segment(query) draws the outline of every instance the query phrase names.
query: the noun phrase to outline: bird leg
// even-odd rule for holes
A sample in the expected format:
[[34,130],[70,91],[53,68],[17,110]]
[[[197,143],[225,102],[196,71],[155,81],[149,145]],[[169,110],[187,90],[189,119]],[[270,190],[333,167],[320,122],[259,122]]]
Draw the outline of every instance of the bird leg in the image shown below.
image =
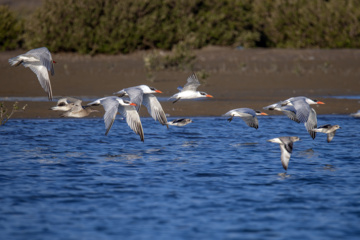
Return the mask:
[[182,98],[177,98],[174,102],[173,100],[173,104],[180,100]]

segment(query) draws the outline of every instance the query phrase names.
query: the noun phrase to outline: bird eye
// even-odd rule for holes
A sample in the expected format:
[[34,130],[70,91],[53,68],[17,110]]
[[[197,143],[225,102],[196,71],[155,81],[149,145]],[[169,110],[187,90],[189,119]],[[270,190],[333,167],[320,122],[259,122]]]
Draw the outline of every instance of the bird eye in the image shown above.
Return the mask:
[[124,103],[129,104],[131,102],[124,100],[123,101]]
[[150,87],[151,90],[155,91],[156,89],[154,87]]
[[66,103],[63,102],[59,103],[58,107],[59,106],[65,106],[65,104]]

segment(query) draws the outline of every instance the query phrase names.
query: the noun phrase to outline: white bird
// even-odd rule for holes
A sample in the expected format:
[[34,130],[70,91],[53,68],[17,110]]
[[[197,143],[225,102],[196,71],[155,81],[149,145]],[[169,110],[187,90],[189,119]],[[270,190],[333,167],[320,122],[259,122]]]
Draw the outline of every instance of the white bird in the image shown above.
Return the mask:
[[258,129],[258,122],[257,115],[268,115],[268,114],[248,108],[237,108],[239,109],[234,109],[229,111],[222,116],[227,116],[231,117],[227,120],[230,122],[232,121],[233,117],[239,117],[250,127],[254,127],[252,128]]
[[124,116],[128,125],[134,132],[140,136],[141,141],[144,141],[144,135],[142,126],[139,115],[135,107],[137,104],[122,99],[122,98],[111,96],[112,97],[107,97],[95,100],[87,105],[94,106],[103,105],[105,112],[104,117],[104,121],[106,130],[105,135],[107,135],[113,124],[115,120],[117,112]]
[[62,98],[57,101],[57,105],[53,107],[49,108],[52,110],[57,111],[69,111],[74,105],[74,101],[75,103],[78,99],[73,98],[69,97],[64,97],[66,98]]
[[55,61],[52,60],[51,52],[45,47],[33,49],[24,54],[11,58],[8,60],[11,66],[19,66],[21,63],[25,67],[29,67],[36,75],[42,87],[48,95],[48,99],[52,101],[52,90],[49,76],[48,71],[50,71],[52,76],[54,73],[54,65]]
[[193,122],[191,119],[182,118],[180,119],[176,119],[167,123],[169,125],[177,126],[181,127]]
[[308,119],[312,111],[310,105],[315,104],[324,104],[326,103],[316,100],[315,100],[305,97],[299,96],[301,97],[293,97],[286,100],[282,102],[282,104],[283,106],[288,105],[292,106],[295,108],[296,112],[296,116],[299,121],[303,123],[304,123],[309,120]]
[[76,99],[72,99],[75,100],[74,103],[67,104],[69,105],[67,106],[72,106],[70,109],[60,116],[63,117],[67,117],[82,118],[88,116],[90,113],[94,112],[98,112],[98,110],[95,110],[88,106],[82,106],[82,100]]
[[317,116],[316,111],[309,105],[316,104],[324,104],[323,102],[305,97],[293,97],[283,101],[264,107],[264,109],[282,111],[286,115],[292,120],[298,123],[304,123],[305,127],[309,133],[314,140],[316,136],[316,132],[310,130],[317,127]]
[[141,86],[129,87],[131,88],[126,88],[115,93],[113,94],[116,94],[120,97],[128,96],[129,97],[131,102],[136,104],[136,108],[138,112],[142,104],[145,105],[149,113],[154,120],[159,121],[162,125],[166,125],[167,127],[167,119],[162,107],[159,101],[158,100],[152,93],[161,93],[163,92],[152,87],[150,87],[146,85],[139,85]]
[[172,102],[175,103],[181,99],[191,99],[207,97],[213,98],[213,96],[208,94],[204,92],[196,91],[197,89],[200,85],[200,83],[195,73],[193,73],[187,80],[187,82],[182,89],[182,87],[180,87],[177,89],[181,92],[175,94],[171,97],[168,99],[172,99],[175,98],[175,101]]
[[334,125],[326,124],[327,125],[323,125],[315,129],[312,129],[312,131],[317,132],[319,132],[327,134],[327,141],[328,143],[334,138],[336,130],[342,128],[338,125]]
[[293,148],[293,143],[300,140],[300,138],[295,136],[290,137],[286,136],[284,137],[275,138],[268,140],[269,142],[278,143],[280,144],[281,154],[281,162],[284,169],[287,170],[290,158]]

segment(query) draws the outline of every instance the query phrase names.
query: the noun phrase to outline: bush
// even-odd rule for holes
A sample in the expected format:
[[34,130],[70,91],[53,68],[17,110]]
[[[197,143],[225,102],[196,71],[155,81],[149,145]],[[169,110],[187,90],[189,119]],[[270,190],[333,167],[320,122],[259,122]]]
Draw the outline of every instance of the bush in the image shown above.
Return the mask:
[[256,47],[309,48],[360,48],[360,1],[356,0],[224,0],[123,0],[119,1],[111,0],[45,0],[40,9],[26,23],[25,43],[28,48],[46,46],[52,51],[71,51],[88,54],[105,53],[129,53],[137,50],[148,49],[159,49],[170,50],[180,43],[184,43],[191,48],[199,48],[210,45]]
[[22,26],[23,26],[21,21],[19,21],[15,18],[14,13],[10,11],[8,7],[3,5],[0,5],[0,49],[1,51],[8,50],[12,50],[17,48],[20,47],[22,39],[22,32],[23,34]]
[[258,31],[262,33],[264,42],[261,45],[268,47],[293,48],[360,48],[360,43],[359,39],[360,35],[360,1],[354,0],[298,0],[294,1],[274,0],[255,0],[254,5],[254,16]]

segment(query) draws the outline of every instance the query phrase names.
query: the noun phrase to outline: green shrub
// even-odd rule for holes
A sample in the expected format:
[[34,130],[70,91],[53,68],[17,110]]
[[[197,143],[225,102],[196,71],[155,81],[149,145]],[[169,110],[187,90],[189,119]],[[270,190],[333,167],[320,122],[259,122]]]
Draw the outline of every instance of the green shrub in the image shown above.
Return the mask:
[[28,48],[46,46],[52,51],[71,51],[88,54],[105,53],[127,53],[145,49],[159,49],[170,50],[180,43],[184,43],[191,48],[199,48],[210,45],[256,47],[310,48],[358,48],[360,44],[360,0],[354,0],[208,0],[101,0],[45,0],[40,8],[26,23],[25,43]]
[[22,36],[22,22],[17,20],[13,12],[10,11],[8,7],[4,5],[0,5],[0,50],[2,51],[6,50],[10,50],[18,48],[21,44]]
[[278,0],[255,0],[254,5],[254,22],[256,22],[258,31],[262,33],[264,42],[262,44],[267,47],[294,48],[356,48],[360,47],[360,1],[356,0],[296,0],[292,1]]

